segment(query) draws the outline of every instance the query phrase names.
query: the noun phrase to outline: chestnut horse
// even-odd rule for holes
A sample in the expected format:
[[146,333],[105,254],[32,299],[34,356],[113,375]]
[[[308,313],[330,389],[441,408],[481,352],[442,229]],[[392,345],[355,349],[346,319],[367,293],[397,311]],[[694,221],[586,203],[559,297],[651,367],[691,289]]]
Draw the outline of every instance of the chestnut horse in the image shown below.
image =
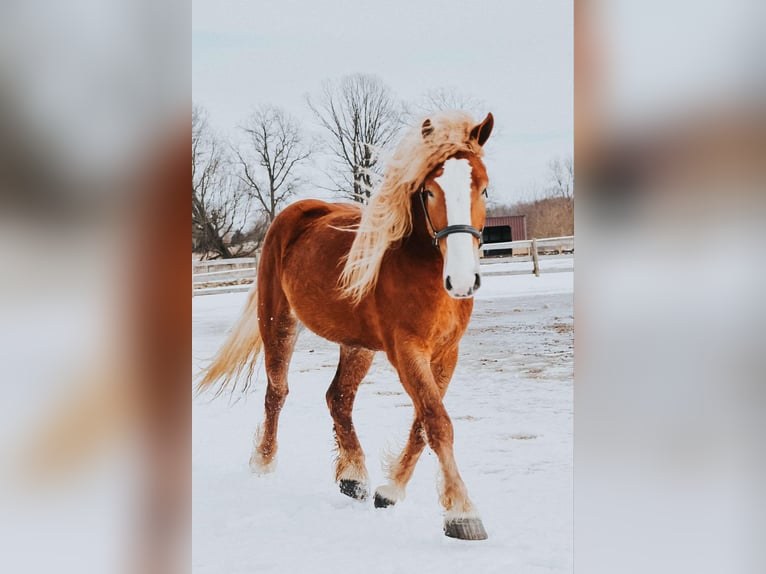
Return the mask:
[[352,423],[352,408],[357,389],[369,369],[376,351],[384,351],[412,400],[415,414],[405,448],[390,466],[388,483],[375,490],[374,505],[382,508],[401,501],[417,461],[427,443],[437,455],[444,476],[439,498],[445,509],[445,535],[468,540],[486,539],[486,532],[459,473],[453,453],[453,426],[442,401],[458,360],[458,345],[472,314],[473,294],[480,286],[478,250],[485,218],[485,191],[489,180],[481,156],[494,124],[491,113],[477,125],[463,112],[440,112],[406,134],[388,163],[381,183],[364,209],[348,204],[330,204],[315,200],[298,201],[283,210],[272,224],[264,240],[255,289],[251,291],[243,314],[197,386],[201,390],[221,380],[219,392],[236,380],[243,370],[247,370],[246,389],[258,354],[262,348],[268,381],[265,399],[265,419],[256,434],[250,465],[257,474],[273,471],[276,459],[278,418],[288,392],[287,375],[299,321],[316,334],[340,345],[339,365],[325,397],[333,419],[338,452],[335,476],[342,493],[362,501],[368,497],[365,457]]

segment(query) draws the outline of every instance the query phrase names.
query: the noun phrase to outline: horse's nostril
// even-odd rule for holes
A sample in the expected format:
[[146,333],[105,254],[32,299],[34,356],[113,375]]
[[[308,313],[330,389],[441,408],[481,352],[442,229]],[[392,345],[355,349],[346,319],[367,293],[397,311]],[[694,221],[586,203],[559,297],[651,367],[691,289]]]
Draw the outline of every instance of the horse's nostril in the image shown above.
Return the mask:
[[476,273],[475,276],[475,281],[473,289],[475,291],[479,289],[481,285],[481,278],[480,274]]
[[447,276],[445,280],[445,287],[447,291],[451,291],[452,289],[452,285],[450,276]]

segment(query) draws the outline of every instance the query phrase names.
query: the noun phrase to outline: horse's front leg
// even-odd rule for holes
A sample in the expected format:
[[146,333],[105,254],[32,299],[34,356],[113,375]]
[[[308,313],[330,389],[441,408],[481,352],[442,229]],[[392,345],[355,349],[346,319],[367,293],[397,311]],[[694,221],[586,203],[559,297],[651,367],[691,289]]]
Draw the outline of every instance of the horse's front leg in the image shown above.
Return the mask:
[[[377,488],[375,494],[374,503],[376,508],[385,508],[393,505],[405,498],[406,486],[410,479],[426,443],[424,426],[420,418],[416,416],[411,427],[406,445],[399,456],[391,460],[387,466],[388,483]],[[456,344],[440,353],[431,360],[431,372],[438,387],[442,400],[445,395],[456,365],[458,356],[458,348]]]
[[440,499],[445,511],[444,531],[447,536],[469,540],[479,540],[488,538],[482,522],[468,495],[467,489],[459,473],[454,457],[453,445],[454,437],[453,427],[442,401],[442,393],[432,372],[428,354],[407,349],[396,354],[395,365],[399,373],[403,386],[413,400],[416,416],[422,423],[427,443],[437,455],[440,463],[443,479],[440,491]]

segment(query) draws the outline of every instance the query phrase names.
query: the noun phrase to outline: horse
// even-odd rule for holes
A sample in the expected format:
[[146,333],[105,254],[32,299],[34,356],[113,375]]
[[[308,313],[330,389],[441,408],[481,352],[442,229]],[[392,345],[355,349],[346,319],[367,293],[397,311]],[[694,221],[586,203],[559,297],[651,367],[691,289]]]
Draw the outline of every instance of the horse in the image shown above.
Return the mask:
[[197,385],[198,392],[218,382],[218,394],[227,387],[233,392],[244,370],[247,375],[242,391],[248,388],[258,354],[263,351],[267,383],[264,420],[256,432],[250,466],[258,475],[275,470],[278,420],[288,392],[288,367],[296,340],[298,322],[341,348],[337,369],[326,394],[337,444],[336,481],[342,493],[362,502],[368,498],[368,478],[364,454],[352,422],[352,409],[358,387],[369,370],[376,352],[384,351],[414,405],[414,417],[403,452],[390,464],[387,483],[375,489],[374,507],[383,508],[399,503],[426,443],[437,455],[442,475],[439,497],[445,511],[443,529],[446,536],[467,540],[484,540],[488,534],[460,476],[453,452],[453,426],[442,401],[458,361],[458,345],[471,317],[474,293],[480,288],[479,250],[485,218],[488,178],[482,150],[493,129],[493,114],[476,124],[467,112],[449,111],[436,113],[405,133],[386,166],[380,183],[365,207],[307,199],[290,204],[274,219],[263,242],[256,280],[240,317]]

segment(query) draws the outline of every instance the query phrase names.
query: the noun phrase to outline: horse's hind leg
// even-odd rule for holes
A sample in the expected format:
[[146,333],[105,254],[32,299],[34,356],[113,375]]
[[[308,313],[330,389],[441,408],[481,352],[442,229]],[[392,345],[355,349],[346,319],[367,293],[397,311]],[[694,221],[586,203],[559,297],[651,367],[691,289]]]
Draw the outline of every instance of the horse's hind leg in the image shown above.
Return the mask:
[[375,353],[369,350],[341,345],[340,350],[340,360],[335,376],[326,394],[327,404],[333,419],[338,451],[336,466],[336,477],[342,493],[359,500],[367,499],[367,486],[368,478],[365,462],[365,457],[353,425],[352,412],[354,401],[358,387],[371,366]]
[[[388,483],[377,488],[375,492],[374,502],[375,508],[383,508],[391,506],[404,499],[406,486],[414,471],[416,464],[426,445],[425,430],[422,421],[417,415],[413,421],[407,442],[400,455],[388,464]],[[456,346],[448,349],[439,356],[434,358],[431,363],[431,371],[443,399],[455,369],[458,357],[458,347]]]
[[288,393],[287,374],[296,339],[297,329],[297,322],[283,293],[277,289],[271,289],[265,294],[259,305],[259,320],[260,330],[263,341],[264,362],[268,381],[265,399],[265,417],[254,438],[254,448],[250,460],[250,468],[259,475],[274,471],[276,460],[278,419]]

